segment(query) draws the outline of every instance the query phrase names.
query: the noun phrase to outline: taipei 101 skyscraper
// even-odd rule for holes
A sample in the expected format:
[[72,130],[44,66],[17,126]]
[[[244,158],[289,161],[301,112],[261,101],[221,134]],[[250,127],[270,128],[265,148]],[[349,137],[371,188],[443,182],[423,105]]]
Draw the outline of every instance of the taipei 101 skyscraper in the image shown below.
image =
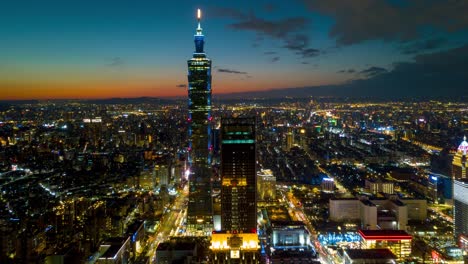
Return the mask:
[[188,112],[189,164],[190,168],[189,181],[189,199],[187,215],[187,227],[188,235],[206,236],[211,234],[213,224],[212,217],[212,198],[211,177],[212,173],[211,162],[212,151],[211,138],[211,123],[212,119],[211,112],[211,60],[207,58],[204,49],[204,37],[200,23],[201,15],[200,9],[198,9],[198,26],[194,37],[195,47],[195,51],[192,58],[188,62]]

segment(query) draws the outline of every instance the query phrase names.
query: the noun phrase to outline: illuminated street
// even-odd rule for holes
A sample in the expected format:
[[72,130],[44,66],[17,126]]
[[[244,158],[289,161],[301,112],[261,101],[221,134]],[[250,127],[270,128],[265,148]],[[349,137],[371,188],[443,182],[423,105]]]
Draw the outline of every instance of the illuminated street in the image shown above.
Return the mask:
[[186,185],[176,196],[174,201],[172,205],[163,216],[159,225],[154,235],[151,236],[147,239],[151,246],[149,248],[148,252],[148,256],[150,256],[153,263],[155,262],[155,254],[159,243],[163,242],[169,239],[169,237],[176,236],[182,236],[186,233],[184,231],[185,229],[184,224],[186,216],[186,205],[188,198],[188,186]]

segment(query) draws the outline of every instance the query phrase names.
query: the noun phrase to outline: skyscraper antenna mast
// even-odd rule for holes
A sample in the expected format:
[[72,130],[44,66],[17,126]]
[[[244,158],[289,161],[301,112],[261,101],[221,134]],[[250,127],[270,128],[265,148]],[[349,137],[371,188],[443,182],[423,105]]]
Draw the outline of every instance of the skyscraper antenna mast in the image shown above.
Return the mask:
[[201,9],[197,9],[197,14],[198,24],[198,28],[196,29],[201,30],[201,23],[200,25],[201,17]]

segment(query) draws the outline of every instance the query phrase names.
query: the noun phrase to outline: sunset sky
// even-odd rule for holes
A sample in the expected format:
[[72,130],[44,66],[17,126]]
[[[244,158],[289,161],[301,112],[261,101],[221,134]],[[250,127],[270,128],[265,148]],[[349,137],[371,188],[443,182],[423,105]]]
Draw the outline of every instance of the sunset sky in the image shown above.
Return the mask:
[[[464,60],[452,65],[450,61],[455,51],[468,58],[468,48],[464,48],[468,42],[468,1],[444,0],[366,0],[212,1],[100,0],[40,1],[13,0],[0,2],[0,99],[95,98],[152,96],[156,97],[183,96],[187,94],[187,61],[194,51],[193,37],[197,23],[195,17],[197,7],[203,11],[202,26],[206,38],[205,51],[213,63],[213,90],[214,94],[350,83],[354,80],[364,80],[385,76],[399,76],[404,79],[404,65],[410,65],[408,75],[420,74],[426,63],[446,61],[441,78],[449,78],[453,72],[446,69],[467,70]],[[443,71],[438,67],[433,66],[434,71]]]

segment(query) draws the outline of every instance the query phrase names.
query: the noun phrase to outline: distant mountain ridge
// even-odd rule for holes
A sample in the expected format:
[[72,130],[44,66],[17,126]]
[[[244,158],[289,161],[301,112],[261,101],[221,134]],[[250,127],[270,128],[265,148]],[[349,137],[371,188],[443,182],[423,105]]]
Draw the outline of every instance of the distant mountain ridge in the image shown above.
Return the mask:
[[[447,89],[442,89],[438,92],[430,91],[433,93],[429,93],[422,87],[416,87],[412,88],[404,86],[400,89],[396,88],[392,89],[382,89],[374,88],[364,83],[364,81],[355,81],[352,83],[340,85],[318,86],[292,88],[272,89],[261,91],[252,91],[236,93],[222,94],[216,94],[212,96],[217,99],[238,99],[249,98],[274,99],[291,97],[292,98],[322,97],[341,98],[353,98],[358,99],[362,98],[371,99],[397,100],[420,99],[455,99],[463,101],[468,99],[466,92],[463,88]],[[362,82],[363,86],[358,86]]]
[[151,104],[168,104],[173,103],[173,100],[169,99],[165,99],[154,97],[138,97],[136,98],[115,98],[101,99],[97,99],[81,100],[79,101],[83,101],[94,104],[146,104],[144,103]]
[[[393,101],[397,100],[408,101],[441,100],[451,100],[464,102],[468,101],[468,95],[457,93],[433,94],[428,94],[423,91],[415,91],[404,94],[398,93],[394,90],[390,90],[386,93],[372,93],[370,90],[365,93],[361,90],[367,88],[354,88],[350,83],[349,86],[339,85],[308,87],[274,89],[259,91],[252,91],[222,94],[213,94],[213,100],[218,102],[255,101],[261,100],[272,101],[279,101],[287,99],[306,99],[311,97],[334,100],[349,99],[369,101]],[[39,100],[0,100],[0,110],[9,108],[7,106],[16,105],[35,104],[48,102],[61,103],[75,102],[106,105],[107,104],[143,104],[166,105],[173,104],[178,100],[185,100],[187,96],[178,96],[176,97],[166,97],[162,98],[154,97],[118,98],[90,99],[61,99]]]
[[173,99],[152,97],[137,97],[135,98],[114,98],[92,99],[55,99],[33,100],[0,100],[0,105],[12,105],[33,104],[37,104],[43,102],[53,102],[57,103],[66,102],[78,102],[94,104],[146,104],[144,103],[151,104],[169,104],[173,103]]

